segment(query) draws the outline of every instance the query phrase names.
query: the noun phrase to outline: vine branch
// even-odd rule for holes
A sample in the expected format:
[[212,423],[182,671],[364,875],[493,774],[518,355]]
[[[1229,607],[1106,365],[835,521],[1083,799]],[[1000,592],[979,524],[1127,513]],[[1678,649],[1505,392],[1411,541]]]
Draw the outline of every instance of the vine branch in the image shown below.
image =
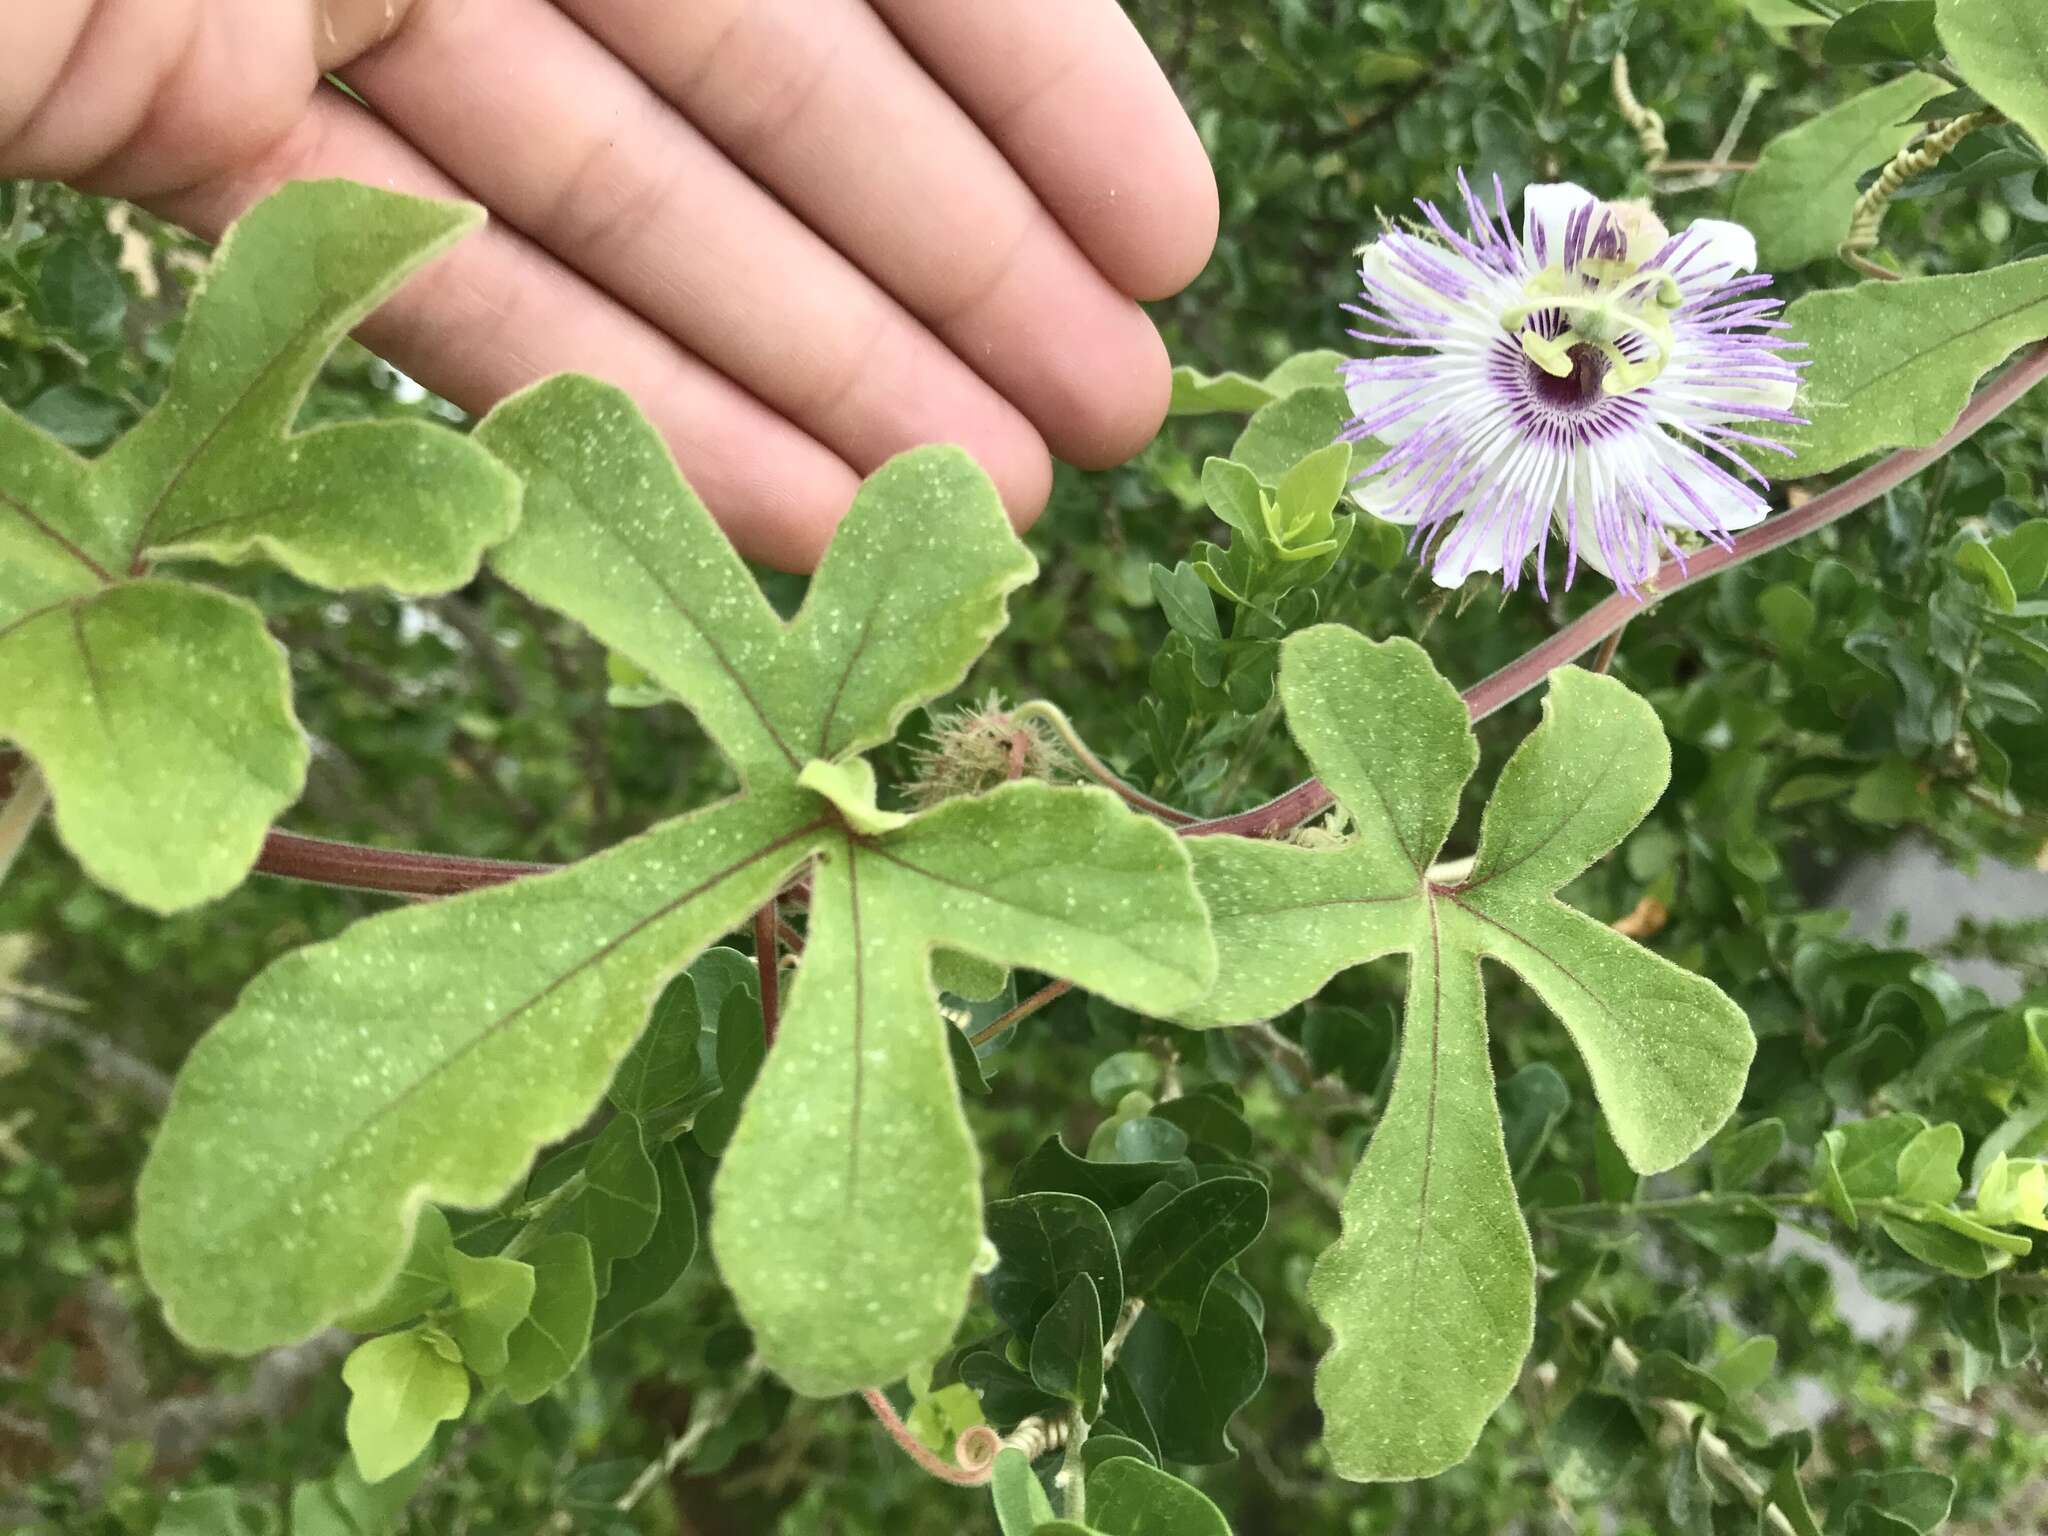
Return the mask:
[[[2048,343],[2038,344],[1971,399],[1948,434],[1928,447],[1901,450],[1801,505],[1739,533],[1727,544],[1667,563],[1646,583],[1660,599],[1799,539],[1859,510],[1946,455],[2048,377]],[[420,897],[450,895],[494,885],[556,867],[427,852],[385,850],[273,830],[255,867],[261,873],[354,889]],[[1124,785],[1073,732],[1063,713],[1042,701],[1019,708],[1053,726],[1087,771],[1131,803],[1173,825],[1182,836],[1225,834],[1258,837],[1283,835],[1326,811],[1335,801],[1320,781],[1312,778],[1260,806],[1205,821]],[[1464,692],[1472,721],[1483,720],[1538,685],[1550,672],[1591,650],[1643,612],[1644,603],[1616,592],[1500,670]]]

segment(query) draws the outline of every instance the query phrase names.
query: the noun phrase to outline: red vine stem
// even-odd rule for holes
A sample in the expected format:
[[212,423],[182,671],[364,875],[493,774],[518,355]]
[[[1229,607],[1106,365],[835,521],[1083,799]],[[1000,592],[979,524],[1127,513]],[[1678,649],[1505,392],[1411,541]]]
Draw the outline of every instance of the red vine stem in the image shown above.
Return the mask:
[[[2005,411],[2048,375],[2048,342],[2038,345],[1972,398],[1949,433],[1929,447],[1902,450],[1800,506],[1738,534],[1731,543],[1665,565],[1650,582],[1661,598],[1781,547],[1857,511],[1938,460]],[[444,896],[491,886],[555,867],[426,852],[384,850],[272,830],[255,866],[257,872],[340,887],[415,896]],[[1593,648],[1643,611],[1642,603],[1617,592],[1503,668],[1464,692],[1471,719],[1479,722],[1538,685],[1549,673]],[[1309,779],[1259,807],[1205,822],[1157,801],[1145,806],[1186,836],[1225,833],[1255,837],[1281,835],[1324,813],[1335,801],[1319,780]],[[1135,803],[1150,800],[1123,786]]]
[[764,1045],[771,1046],[775,1043],[779,1020],[778,900],[772,895],[768,902],[756,912],[753,923],[763,1020]]
[[914,1463],[933,1477],[956,1486],[970,1487],[986,1485],[991,1479],[991,1465],[964,1467],[937,1456],[910,1431],[881,1390],[869,1388],[860,1394],[887,1433]]
[[447,896],[497,885],[528,875],[548,872],[557,866],[479,858],[439,853],[383,849],[275,830],[269,833],[254,868],[258,872],[311,883],[421,897]]

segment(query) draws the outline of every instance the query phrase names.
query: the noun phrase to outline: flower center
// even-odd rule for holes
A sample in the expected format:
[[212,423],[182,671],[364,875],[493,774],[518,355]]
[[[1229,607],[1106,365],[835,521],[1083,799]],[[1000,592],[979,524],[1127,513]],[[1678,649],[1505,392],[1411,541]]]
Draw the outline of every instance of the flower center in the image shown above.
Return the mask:
[[1590,343],[1581,342],[1570,346],[1564,353],[1570,367],[1562,377],[1531,360],[1527,370],[1531,387],[1538,400],[1551,407],[1568,411],[1580,411],[1592,405],[1603,396],[1602,383],[1610,368],[1609,358],[1602,349]]
[[1668,361],[1672,343],[1671,314],[1684,300],[1670,273],[1643,265],[1663,245],[1662,226],[1626,205],[1606,205],[1582,245],[1528,280],[1518,301],[1503,314],[1502,323],[1534,366],[1537,394],[1549,404],[1579,408],[1590,403],[1595,394],[1622,395],[1655,381]]

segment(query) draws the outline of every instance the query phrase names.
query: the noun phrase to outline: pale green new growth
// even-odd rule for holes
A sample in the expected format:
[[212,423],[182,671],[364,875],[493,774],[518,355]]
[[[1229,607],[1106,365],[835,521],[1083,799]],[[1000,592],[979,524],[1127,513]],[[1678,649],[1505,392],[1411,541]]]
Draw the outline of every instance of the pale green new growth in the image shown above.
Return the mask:
[[469,1401],[469,1378],[454,1343],[436,1330],[421,1328],[368,1340],[356,1348],[342,1365],[342,1379],[352,1395],[344,1427],[358,1469],[366,1483],[378,1483],[405,1468],[426,1448],[439,1422],[460,1416]]
[[190,557],[230,563],[262,555],[316,586],[440,593],[473,577],[483,550],[515,525],[518,482],[475,444],[426,423],[354,423],[292,434],[291,425],[322,361],[351,327],[414,270],[481,222],[477,208],[413,199],[344,183],[294,184],[258,206],[229,233],[191,307],[164,399],[100,460],[88,463],[10,412],[0,414],[0,738],[16,739],[50,781],[59,835],[91,876],[152,911],[172,912],[219,896],[246,876],[272,818],[299,795],[308,752],[291,709],[286,665],[254,609],[222,595],[147,578],[160,563]]
[[1788,339],[1804,343],[1811,365],[1803,377],[1799,409],[1811,424],[1785,427],[1781,437],[1796,457],[1772,463],[1772,474],[1786,479],[1821,473],[1882,449],[1931,445],[1954,425],[1982,377],[2025,343],[2048,335],[2048,256],[1976,273],[1866,282],[1850,288],[1815,292],[1800,299],[1787,310]]
[[[780,1030],[722,1162],[712,1241],[764,1359],[802,1391],[839,1392],[895,1379],[941,1350],[958,1322],[981,1241],[979,1179],[930,978],[933,949],[1065,975],[1125,1006],[1158,1013],[1184,1005],[1213,980],[1214,952],[1180,841],[1102,792],[1023,782],[912,817],[878,809],[872,770],[851,753],[888,737],[908,710],[955,684],[1002,621],[1006,594],[1033,572],[988,480],[956,449],[925,449],[891,462],[863,487],[795,620],[780,622],[681,478],[655,430],[614,389],[573,377],[537,387],[495,411],[478,436],[528,480],[528,518],[493,560],[511,581],[582,622],[691,708],[745,777],[745,792],[556,874],[379,917],[271,966],[191,1055],[141,1182],[143,1266],[174,1328],[196,1344],[245,1351],[308,1333],[389,1287],[423,1201],[478,1208],[503,1197],[542,1146],[582,1124],[633,1045],[665,983],[815,858],[807,952]],[[600,1137],[561,1230],[528,1254],[537,1282],[530,1315],[510,1333],[503,1386],[521,1401],[547,1389],[581,1354],[601,1278],[653,1218],[646,1156],[629,1115]]]
[[2036,145],[2048,152],[2048,9],[2035,0],[1938,0],[1935,25],[1944,48],[1972,88],[2031,135]]
[[1920,130],[1910,121],[1918,108],[1950,87],[1932,74],[1914,72],[1870,89],[1778,136],[1766,145],[1754,169],[1745,174],[1736,191],[1731,216],[1756,234],[1762,271],[1785,271],[1834,254],[1847,234],[1859,195],[1859,174],[1890,159]]
[[1309,1295],[1335,1338],[1316,1379],[1332,1460],[1343,1475],[1364,1481],[1429,1476],[1461,1460],[1517,1377],[1532,1336],[1534,1265],[1505,1152],[1487,1045],[1479,961],[1488,955],[1517,971],[1558,1015],[1579,1045],[1619,1146],[1637,1170],[1652,1173],[1686,1158],[1728,1117],[1740,1093],[1754,1044],[1741,1012],[1715,988],[1557,901],[1553,893],[1617,844],[1653,806],[1668,779],[1669,752],[1652,711],[1618,683],[1568,668],[1553,675],[1544,720],[1502,771],[1470,876],[1453,884],[1429,879],[1478,755],[1463,703],[1412,641],[1374,642],[1326,625],[1299,633],[1284,645],[1279,684],[1293,735],[1355,825],[1351,842],[1321,852],[1223,837],[1193,840],[1196,875],[1210,907],[1222,962],[1218,986],[1183,1018],[1207,1026],[1265,1017],[1315,994],[1334,972],[1398,951],[1409,954],[1408,1002],[1392,1096],[1344,1201],[1344,1234],[1316,1266]]

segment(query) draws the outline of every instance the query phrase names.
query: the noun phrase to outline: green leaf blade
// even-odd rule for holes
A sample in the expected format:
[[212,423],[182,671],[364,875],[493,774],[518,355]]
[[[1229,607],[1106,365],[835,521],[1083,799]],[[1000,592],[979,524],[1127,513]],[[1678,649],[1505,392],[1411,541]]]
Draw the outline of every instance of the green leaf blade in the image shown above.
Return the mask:
[[1917,131],[1910,120],[1921,105],[1949,88],[1935,75],[1915,72],[1865,91],[1771,140],[1737,187],[1731,216],[1758,235],[1760,268],[1784,272],[1834,254],[1846,235],[1859,193],[1856,180],[1863,171],[1890,160]]
[[2026,130],[2038,146],[2048,151],[2048,15],[2027,0],[1937,0],[1936,29],[1953,62],[1972,86],[2003,113]]
[[52,606],[0,629],[0,736],[14,738],[43,771],[51,787],[60,838],[92,877],[155,913],[172,913],[218,897],[239,884],[253,866],[273,818],[300,795],[309,752],[291,708],[287,661],[253,606],[225,594],[149,579],[125,583]]
[[1521,744],[1501,773],[1485,815],[1478,852],[1460,898],[1466,900],[1490,885],[1504,892],[1548,894],[1576,878],[1635,829],[1660,798],[1669,780],[1671,751],[1652,706],[1617,681],[1568,666],[1551,674],[1542,721]]
[[881,913],[890,906],[891,867],[850,843],[814,868],[811,931],[787,1012],[726,1151],[714,1190],[712,1242],[718,1265],[771,1368],[801,1394],[827,1397],[892,1381],[943,1351],[964,1310],[972,1267],[982,1240],[978,1162],[964,1119],[923,953],[890,935]]
[[1686,1159],[1727,1121],[1741,1095],[1756,1043],[1744,1013],[1717,987],[1551,898],[1515,901],[1496,889],[1452,897],[1469,943],[1514,969],[1566,1026],[1584,1058],[1609,1125],[1629,1164],[1640,1173],[1660,1172]]
[[677,820],[563,872],[381,916],[277,962],[250,984],[238,1007],[190,1053],[141,1179],[139,1237],[144,1269],[175,1331],[199,1346],[246,1352],[305,1335],[384,1289],[404,1252],[413,1212],[425,1198],[472,1208],[494,1203],[522,1173],[538,1147],[570,1132],[589,1114],[642,1029],[658,989],[703,946],[753,912],[805,854],[818,830],[808,798],[789,793],[731,801]]
[[1786,427],[1781,439],[1795,454],[1790,461],[1774,460],[1771,472],[1784,479],[1822,473],[1879,450],[1932,445],[1955,424],[1980,379],[2020,346],[2048,334],[2048,257],[2036,257],[1983,272],[1871,282],[1808,294],[1787,309],[1788,339],[1805,343],[1813,363],[1803,378],[1799,409],[1810,424]]
[[1507,1164],[1486,1041],[1477,957],[1449,942],[1441,919],[1429,913],[1414,945],[1407,1012],[1392,1097],[1345,1196],[1343,1236],[1318,1261],[1310,1282],[1310,1301],[1335,1338],[1315,1377],[1328,1448],[1339,1474],[1357,1481],[1405,1480],[1433,1475],[1463,1459],[1518,1375],[1533,1336],[1534,1258]]

